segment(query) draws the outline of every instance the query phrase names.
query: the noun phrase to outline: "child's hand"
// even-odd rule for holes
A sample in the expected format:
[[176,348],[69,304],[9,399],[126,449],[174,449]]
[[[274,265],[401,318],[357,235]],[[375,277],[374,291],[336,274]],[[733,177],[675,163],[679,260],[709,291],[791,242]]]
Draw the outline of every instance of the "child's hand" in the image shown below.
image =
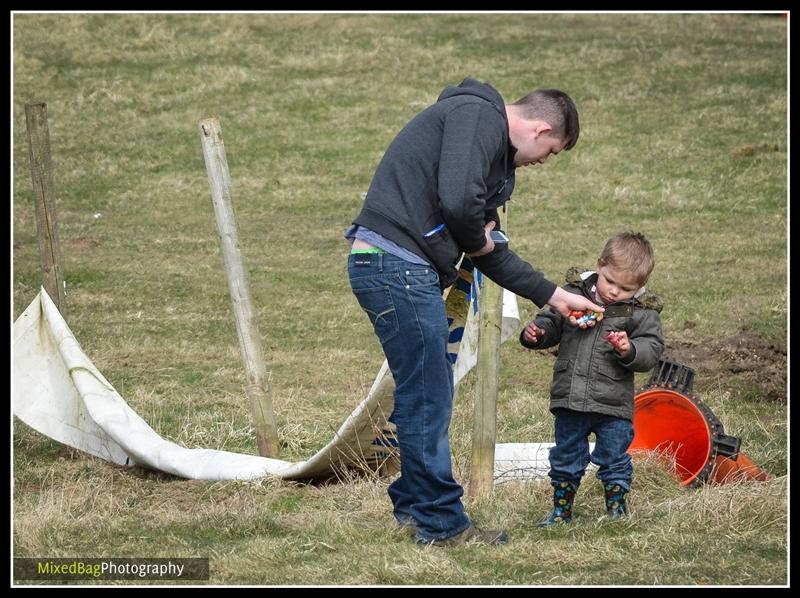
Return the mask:
[[523,336],[524,340],[528,342],[533,344],[538,343],[541,338],[545,336],[545,331],[537,326],[531,321],[526,327],[523,332]]
[[625,357],[629,352],[631,347],[626,331],[611,331],[606,335],[605,340],[611,344],[619,355]]

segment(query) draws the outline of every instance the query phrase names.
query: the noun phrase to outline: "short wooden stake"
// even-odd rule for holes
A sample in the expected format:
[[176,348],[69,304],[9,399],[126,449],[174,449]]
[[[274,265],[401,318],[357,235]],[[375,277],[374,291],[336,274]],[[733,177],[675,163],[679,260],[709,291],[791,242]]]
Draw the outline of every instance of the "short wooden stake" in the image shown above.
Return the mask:
[[42,277],[42,285],[59,310],[66,321],[66,298],[61,250],[59,242],[56,206],[46,104],[42,102],[32,102],[25,105],[26,120],[28,137],[30,162]]

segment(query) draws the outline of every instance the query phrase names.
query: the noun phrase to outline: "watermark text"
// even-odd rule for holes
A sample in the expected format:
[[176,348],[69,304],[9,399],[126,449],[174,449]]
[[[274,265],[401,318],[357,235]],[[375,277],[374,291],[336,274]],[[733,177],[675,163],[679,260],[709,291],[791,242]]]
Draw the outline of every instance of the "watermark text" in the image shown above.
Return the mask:
[[107,558],[14,558],[14,579],[47,581],[54,580],[135,580],[209,580],[209,558],[123,558],[109,557]]

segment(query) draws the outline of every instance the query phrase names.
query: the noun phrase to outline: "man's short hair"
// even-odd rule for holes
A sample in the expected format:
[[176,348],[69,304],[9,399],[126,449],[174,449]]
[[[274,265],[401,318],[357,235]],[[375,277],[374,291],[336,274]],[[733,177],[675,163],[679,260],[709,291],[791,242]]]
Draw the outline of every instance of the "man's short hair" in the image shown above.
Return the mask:
[[513,103],[513,105],[521,107],[523,116],[526,120],[542,120],[552,126],[552,135],[566,141],[564,150],[570,150],[577,142],[580,130],[578,111],[572,99],[565,93],[556,89],[536,89]]

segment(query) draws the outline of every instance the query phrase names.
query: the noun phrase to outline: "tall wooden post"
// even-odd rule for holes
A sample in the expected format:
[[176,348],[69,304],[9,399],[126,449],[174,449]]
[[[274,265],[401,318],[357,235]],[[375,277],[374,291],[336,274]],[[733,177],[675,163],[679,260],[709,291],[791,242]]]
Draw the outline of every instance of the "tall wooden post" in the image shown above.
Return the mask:
[[477,373],[477,386],[474,407],[474,415],[472,439],[472,454],[469,493],[472,497],[484,496],[491,493],[493,486],[494,460],[496,433],[496,408],[499,385],[499,354],[502,319],[502,299],[503,289],[484,275],[478,305],[479,323],[478,352],[476,369]]
[[479,330],[476,371],[477,371],[477,386],[474,407],[471,468],[468,495],[475,498],[491,494],[494,483],[494,463],[496,436],[496,416],[499,385],[501,330],[502,326],[502,308],[503,288],[483,275],[478,306]]
[[66,296],[64,283],[63,266],[58,234],[57,217],[46,104],[42,102],[30,102],[25,107],[30,162],[42,277],[42,284],[66,321]]
[[236,221],[230,194],[230,176],[219,121],[214,118],[200,120],[199,129],[218,230],[221,241],[225,270],[235,318],[241,354],[245,366],[246,376],[245,392],[250,401],[260,456],[275,458],[279,457],[279,444],[272,403],[268,393],[268,377],[247,276],[240,249]]

